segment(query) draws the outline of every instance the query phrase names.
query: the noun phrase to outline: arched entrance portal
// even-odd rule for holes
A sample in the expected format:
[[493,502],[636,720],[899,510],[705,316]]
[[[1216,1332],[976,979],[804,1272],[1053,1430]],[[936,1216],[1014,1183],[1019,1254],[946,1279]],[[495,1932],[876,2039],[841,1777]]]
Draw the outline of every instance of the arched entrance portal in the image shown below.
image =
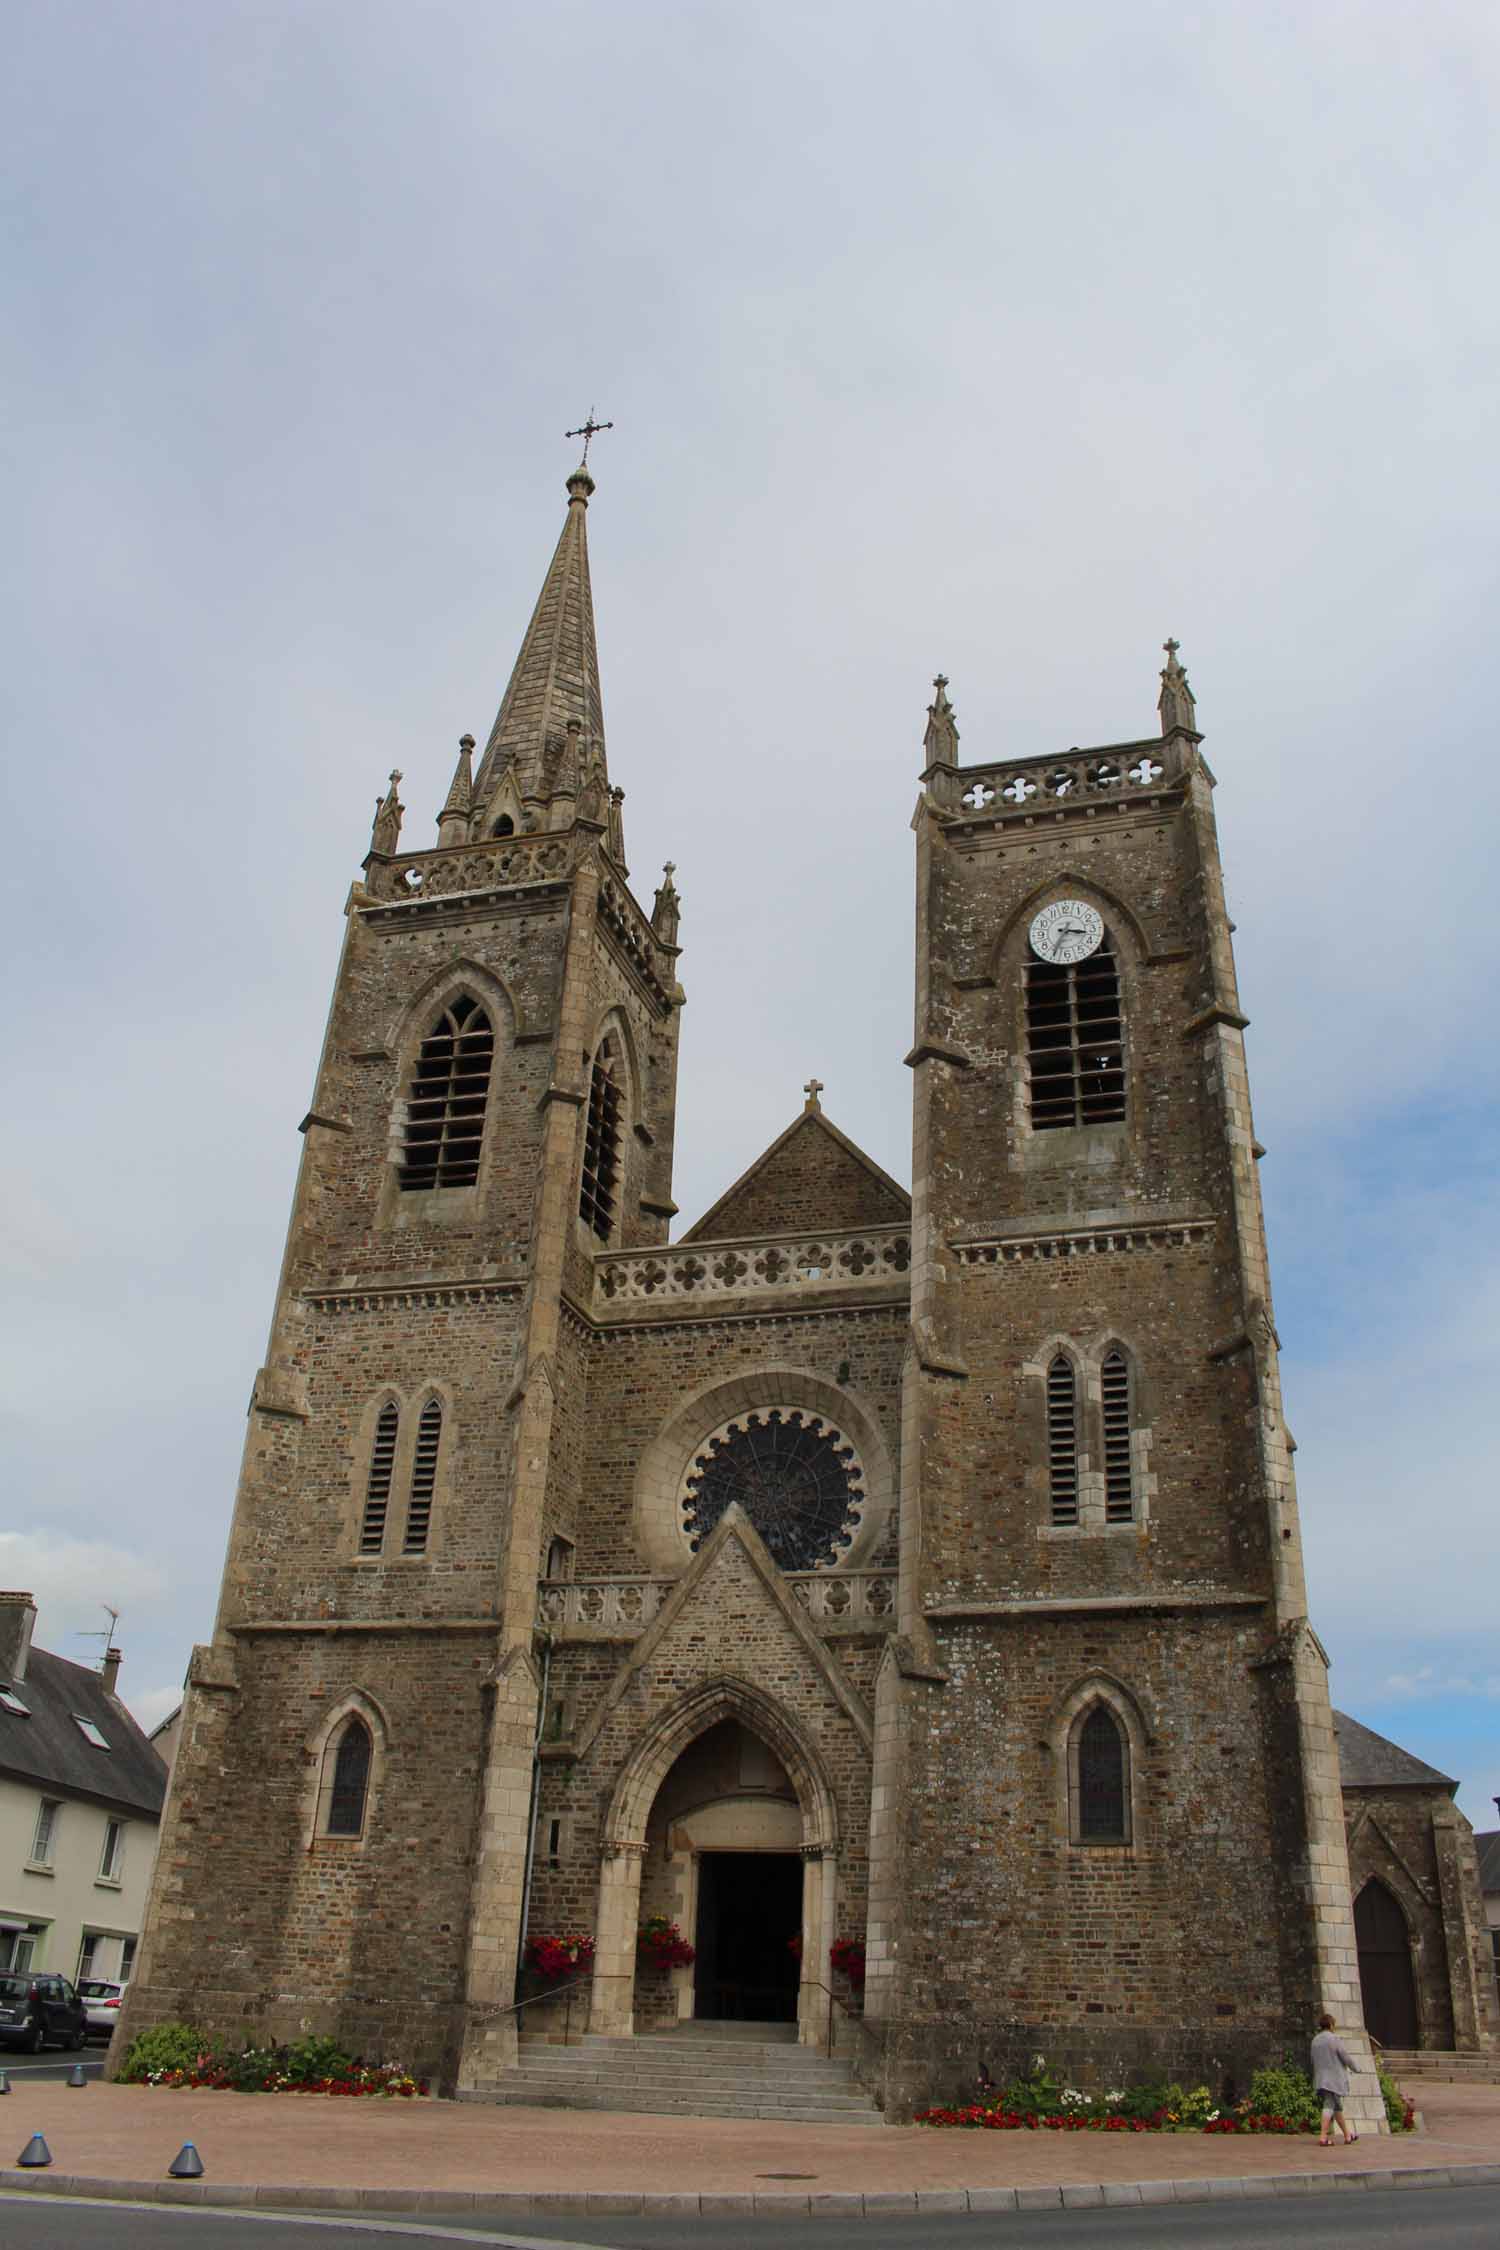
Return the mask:
[[1420,2040],[1409,1936],[1405,1917],[1395,1897],[1378,1879],[1370,1878],[1362,1888],[1354,1905],[1354,1919],[1364,2019],[1367,2030],[1383,2046],[1410,2050],[1419,2046]]
[[[685,2021],[799,2022],[804,2041],[818,2037],[819,1964],[826,1961],[835,1921],[836,1859],[833,1798],[815,1752],[781,1710],[746,1683],[720,1682],[686,1699],[634,1754],[621,1778],[606,1822],[591,2028],[617,2034]],[[671,1970],[639,1965],[635,1939],[641,1922],[654,1914],[676,1923],[697,1952],[693,1964]]]

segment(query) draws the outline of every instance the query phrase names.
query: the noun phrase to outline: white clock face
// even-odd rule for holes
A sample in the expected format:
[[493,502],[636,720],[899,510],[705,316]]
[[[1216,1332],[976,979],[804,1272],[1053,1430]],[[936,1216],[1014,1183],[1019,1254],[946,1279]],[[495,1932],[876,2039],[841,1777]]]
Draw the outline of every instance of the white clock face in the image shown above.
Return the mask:
[[1041,959],[1059,965],[1068,965],[1085,959],[1098,949],[1104,935],[1102,918],[1090,904],[1074,899],[1062,899],[1044,908],[1031,921],[1029,933],[1031,945]]

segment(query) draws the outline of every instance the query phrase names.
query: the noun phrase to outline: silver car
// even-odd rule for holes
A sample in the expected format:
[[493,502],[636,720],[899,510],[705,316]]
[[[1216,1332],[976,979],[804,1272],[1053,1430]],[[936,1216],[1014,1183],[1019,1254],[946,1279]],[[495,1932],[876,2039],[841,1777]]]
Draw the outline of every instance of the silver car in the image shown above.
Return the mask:
[[101,2034],[107,2038],[112,2034],[126,1987],[120,1983],[86,1978],[77,1985],[78,1996],[83,2003],[86,2029],[91,2036]]

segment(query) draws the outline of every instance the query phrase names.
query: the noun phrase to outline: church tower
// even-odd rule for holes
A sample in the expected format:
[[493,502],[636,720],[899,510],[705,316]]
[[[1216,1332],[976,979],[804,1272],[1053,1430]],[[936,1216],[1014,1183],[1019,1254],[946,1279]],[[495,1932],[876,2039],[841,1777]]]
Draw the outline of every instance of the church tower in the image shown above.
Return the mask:
[[568,480],[566,520],[478,769],[465,736],[432,843],[404,838],[399,771],[378,806],[362,881],[354,885],[302,1156],[265,1366],[256,1378],[218,1618],[190,1671],[183,1734],[126,2032],[168,2017],[290,2038],[311,2018],[355,2051],[400,2054],[452,2081],[507,2038],[521,1925],[538,1702],[533,1623],[549,1545],[576,1539],[579,1326],[567,1303],[587,1294],[594,1253],[663,1243],[670,1219],[678,1020],[677,898],[669,872],[649,914],[628,887],[621,801],[607,764],[585,528],[594,481],[584,465]]
[[[1093,2085],[1158,2073],[1219,2088],[1306,2038],[1324,2006],[1362,2050],[1360,2000],[1325,1657],[1308,1623],[1290,1441],[1283,1415],[1239,1003],[1206,765],[1189,684],[1169,641],[1157,736],[1090,750],[960,760],[955,712],[938,678],[918,811],[912,1314],[903,1432],[900,1628],[879,1680],[871,1853],[869,2018],[883,2027],[892,2105],[970,2083],[977,2059],[1000,2077],[1042,2052],[1061,2074]],[[1359,2087],[1371,2129],[1382,2129],[1372,2076]]]

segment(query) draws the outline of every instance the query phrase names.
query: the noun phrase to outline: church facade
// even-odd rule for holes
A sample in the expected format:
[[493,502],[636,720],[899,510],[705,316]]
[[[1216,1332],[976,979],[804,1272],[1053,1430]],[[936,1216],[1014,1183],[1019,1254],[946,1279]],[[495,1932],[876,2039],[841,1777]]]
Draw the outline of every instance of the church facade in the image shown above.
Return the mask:
[[[680,908],[670,866],[648,909],[629,884],[620,792],[608,770],[585,535],[593,479],[583,467],[496,723],[476,766],[467,737],[430,847],[407,842],[395,775],[352,895],[265,1364],[256,1380],[217,1623],[193,1661],[156,1879],[124,2033],[165,2016],[280,2038],[310,2026],[474,2092],[500,2085],[517,2060],[517,1980],[528,1939],[591,1938],[586,2014],[594,2030],[641,2036],[686,2018],[795,2019],[811,2044],[836,2020],[892,2118],[1045,2054],[1085,2082],[1151,2071],[1233,2088],[1331,2012],[1367,2061],[1327,1660],[1309,1623],[1239,1007],[1206,760],[1175,643],[1161,677],[1159,733],[1096,749],[962,758],[945,680],[929,706],[917,820],[911,1196],[837,1130],[813,1081],[784,1133],[696,1226],[671,1238]],[[675,1923],[697,1958],[658,1967],[637,1944],[649,1917]],[[1381,2129],[1372,2072],[1360,2072],[1354,2114]]]

